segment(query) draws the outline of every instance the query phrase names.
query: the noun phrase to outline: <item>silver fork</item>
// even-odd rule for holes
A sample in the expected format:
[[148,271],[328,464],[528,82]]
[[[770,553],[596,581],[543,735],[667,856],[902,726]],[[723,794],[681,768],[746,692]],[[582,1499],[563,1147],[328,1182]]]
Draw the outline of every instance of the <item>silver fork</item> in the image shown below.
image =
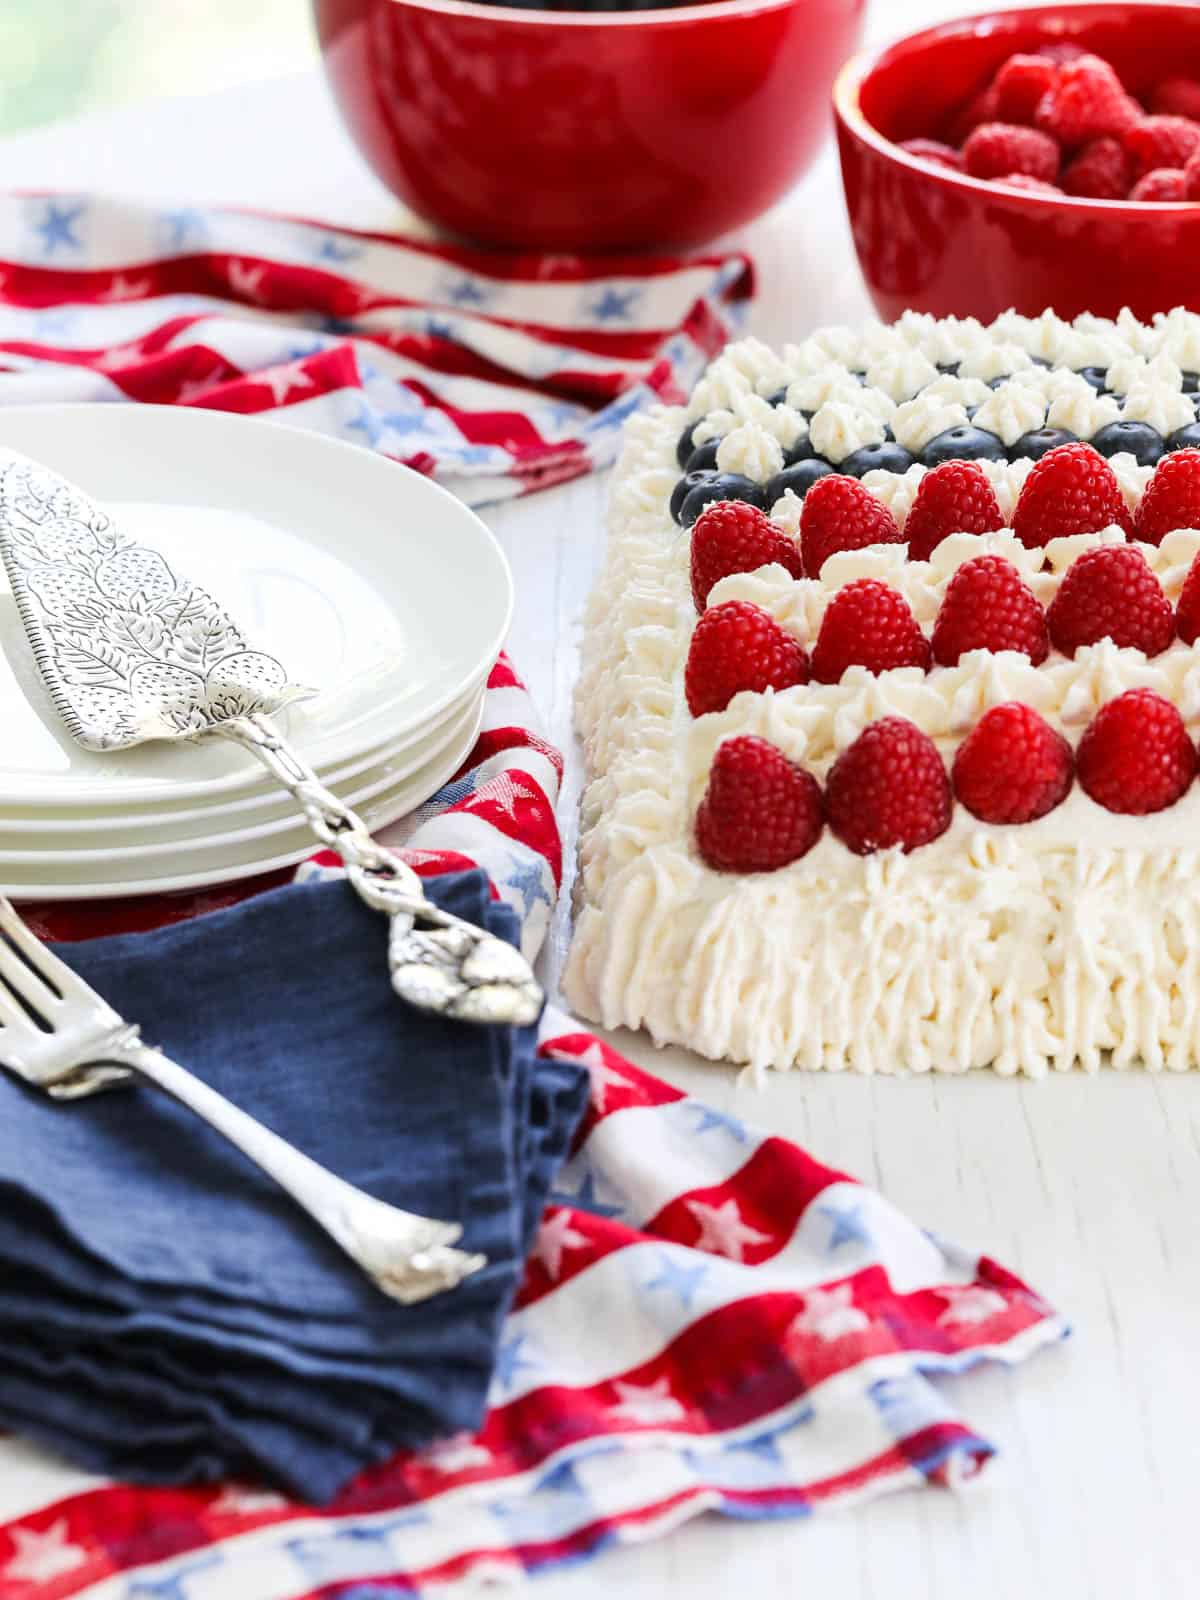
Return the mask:
[[410,1305],[452,1288],[486,1264],[486,1257],[452,1248],[461,1236],[461,1225],[415,1215],[367,1195],[319,1165],[159,1051],[142,1042],[137,1025],[127,1023],[110,1005],[27,929],[9,902],[0,896],[0,1065],[57,1100],[72,1100],[144,1077],[193,1111],[271,1177],[389,1297]]

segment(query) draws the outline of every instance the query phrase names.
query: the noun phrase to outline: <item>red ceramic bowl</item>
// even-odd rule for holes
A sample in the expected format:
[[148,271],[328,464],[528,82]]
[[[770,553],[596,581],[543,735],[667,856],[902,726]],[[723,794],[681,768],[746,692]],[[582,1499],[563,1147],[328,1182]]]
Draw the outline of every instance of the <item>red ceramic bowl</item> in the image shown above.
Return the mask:
[[1141,94],[1163,76],[1200,76],[1200,5],[1143,3],[1063,5],[991,13],[919,32],[872,56],[858,57],[846,66],[835,85],[834,98],[845,191],[857,253],[872,296],[885,320],[910,307],[935,314],[991,318],[1011,306],[1029,316],[1051,307],[1066,318],[1086,310],[1111,317],[1127,304],[1141,319],[1179,304],[1200,310],[1200,204],[1130,204],[1008,191],[921,163],[898,148],[897,140],[940,133],[951,114],[984,85],[1005,56],[1050,41],[1073,41],[1108,58],[1133,93]]
[[829,86],[856,39],[864,0],[727,0],[660,11],[589,13],[531,11],[459,0],[313,0],[325,65],[343,116],[361,151],[382,180],[416,212],[453,233],[501,247],[578,252],[603,252],[696,244],[749,220],[775,201],[799,177],[826,133]]

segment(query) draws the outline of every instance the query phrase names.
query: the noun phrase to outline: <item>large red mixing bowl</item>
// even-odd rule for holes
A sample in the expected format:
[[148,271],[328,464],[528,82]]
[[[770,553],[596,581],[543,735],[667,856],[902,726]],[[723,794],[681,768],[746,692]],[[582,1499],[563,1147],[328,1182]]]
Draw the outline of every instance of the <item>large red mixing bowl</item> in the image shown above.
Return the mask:
[[325,65],[343,116],[361,151],[382,180],[416,212],[453,233],[502,247],[577,252],[604,252],[697,244],[756,216],[784,193],[810,162],[828,128],[828,94],[836,71],[856,42],[864,0],[726,0],[659,11],[579,13],[524,10],[460,0],[313,0]]
[[881,316],[890,320],[906,309],[989,319],[1011,306],[1029,316],[1051,307],[1066,318],[1086,310],[1111,317],[1127,304],[1141,319],[1179,304],[1200,310],[1200,204],[1136,204],[1021,193],[924,164],[899,149],[898,140],[941,133],[950,115],[980,89],[1007,55],[1053,41],[1073,41],[1109,59],[1132,92],[1142,94],[1160,78],[1200,75],[1200,5],[1132,2],[1121,4],[1060,5],[996,12],[929,29],[846,65],[833,91],[845,191],[860,266]]

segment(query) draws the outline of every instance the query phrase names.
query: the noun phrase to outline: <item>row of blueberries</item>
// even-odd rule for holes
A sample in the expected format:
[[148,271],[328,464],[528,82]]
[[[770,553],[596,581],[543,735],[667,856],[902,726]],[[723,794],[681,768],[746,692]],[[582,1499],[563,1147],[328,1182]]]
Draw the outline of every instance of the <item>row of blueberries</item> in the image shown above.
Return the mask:
[[[931,439],[917,457],[891,439],[861,448],[836,465],[816,452],[807,436],[786,453],[783,469],[766,483],[758,483],[740,474],[720,472],[716,461],[719,440],[692,445],[693,423],[681,434],[676,454],[683,473],[670,495],[670,516],[683,527],[690,527],[707,505],[720,500],[742,500],[767,511],[789,490],[802,499],[816,480],[834,474],[859,478],[876,469],[902,474],[917,462],[931,469],[950,461],[1040,459],[1054,448],[1078,441],[1069,431],[1046,427],[1025,434],[1009,449],[995,433],[968,425],[951,428]],[[1104,456],[1130,453],[1140,466],[1153,466],[1166,454],[1186,448],[1200,448],[1200,420],[1177,430],[1166,438],[1147,422],[1120,419],[1103,427],[1088,442]]]

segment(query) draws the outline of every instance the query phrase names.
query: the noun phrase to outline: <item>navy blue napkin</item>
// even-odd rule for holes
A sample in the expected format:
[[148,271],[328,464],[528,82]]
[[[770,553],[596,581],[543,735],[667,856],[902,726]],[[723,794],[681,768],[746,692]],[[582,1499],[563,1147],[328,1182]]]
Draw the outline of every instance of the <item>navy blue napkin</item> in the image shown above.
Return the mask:
[[[59,947],[59,954],[168,1054],[329,1168],[378,1197],[413,1211],[463,1222],[463,1247],[485,1253],[489,1265],[452,1292],[411,1308],[385,1298],[272,1182],[190,1113],[149,1085],[61,1105],[0,1074],[0,1423],[46,1443],[91,1470],[138,1482],[187,1482],[259,1475],[312,1502],[326,1502],[353,1474],[404,1447],[480,1425],[499,1336],[552,1181],[587,1101],[586,1074],[573,1064],[537,1059],[534,1029],[478,1029],[423,1016],[400,1004],[387,983],[384,923],[339,882],[292,885],[172,928]],[[490,899],[484,875],[470,872],[426,884],[436,903],[515,942],[516,918]]]

